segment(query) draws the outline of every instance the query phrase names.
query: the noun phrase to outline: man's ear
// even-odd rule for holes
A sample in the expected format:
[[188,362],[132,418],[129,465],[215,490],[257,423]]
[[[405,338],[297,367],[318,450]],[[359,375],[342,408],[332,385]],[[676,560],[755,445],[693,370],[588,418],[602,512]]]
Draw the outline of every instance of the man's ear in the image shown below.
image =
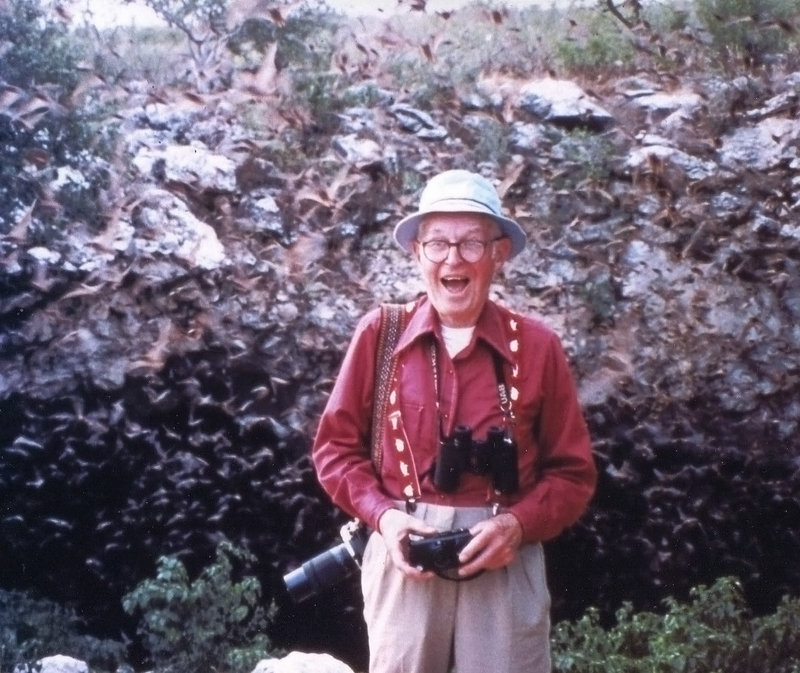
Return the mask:
[[493,247],[493,259],[495,263],[495,270],[499,270],[506,261],[510,258],[511,252],[511,241],[507,236],[494,242]]
[[421,248],[420,243],[415,239],[412,243],[412,251],[413,255],[418,262],[420,260]]

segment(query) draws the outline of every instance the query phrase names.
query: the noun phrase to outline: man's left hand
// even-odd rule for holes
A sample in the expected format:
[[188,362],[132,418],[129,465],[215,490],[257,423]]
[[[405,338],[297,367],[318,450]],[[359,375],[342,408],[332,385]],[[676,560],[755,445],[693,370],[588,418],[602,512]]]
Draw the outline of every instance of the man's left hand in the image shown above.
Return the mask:
[[510,513],[502,513],[489,519],[479,522],[470,529],[473,538],[464,548],[459,555],[460,565],[458,572],[459,576],[466,577],[473,575],[483,570],[492,570],[504,567],[511,563],[515,558],[522,540],[522,528],[516,517]]

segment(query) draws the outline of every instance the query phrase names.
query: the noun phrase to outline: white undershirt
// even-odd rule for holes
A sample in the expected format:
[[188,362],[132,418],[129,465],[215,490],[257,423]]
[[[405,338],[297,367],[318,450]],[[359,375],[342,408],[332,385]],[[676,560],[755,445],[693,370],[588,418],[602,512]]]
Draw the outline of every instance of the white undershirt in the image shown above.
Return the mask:
[[457,328],[449,327],[442,325],[442,334],[447,351],[451,358],[464,349],[471,341],[476,326]]

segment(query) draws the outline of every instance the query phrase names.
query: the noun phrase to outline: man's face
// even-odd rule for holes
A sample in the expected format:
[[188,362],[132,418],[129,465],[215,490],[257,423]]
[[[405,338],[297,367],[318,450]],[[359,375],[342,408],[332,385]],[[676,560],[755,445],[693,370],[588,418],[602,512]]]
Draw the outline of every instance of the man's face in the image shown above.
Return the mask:
[[[490,220],[478,214],[466,213],[435,213],[427,216],[420,226],[414,251],[428,295],[443,325],[450,327],[468,327],[476,324],[489,295],[490,285],[495,273],[508,258],[510,251],[510,241],[506,238],[499,238],[499,228]],[[431,261],[423,250],[424,244],[431,241],[442,241],[452,244],[470,240],[485,243],[485,251],[478,261],[468,261],[464,259],[456,246],[451,246],[442,261]]]

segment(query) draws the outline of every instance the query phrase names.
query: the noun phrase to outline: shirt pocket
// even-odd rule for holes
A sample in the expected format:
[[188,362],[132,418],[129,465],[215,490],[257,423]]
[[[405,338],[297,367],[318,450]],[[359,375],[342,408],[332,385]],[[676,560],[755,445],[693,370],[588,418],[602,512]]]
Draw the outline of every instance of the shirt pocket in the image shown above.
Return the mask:
[[427,439],[430,434],[430,420],[427,416],[426,410],[426,406],[418,403],[401,401],[400,408],[404,431],[413,451],[416,453],[423,449]]
[[418,477],[422,481],[435,462],[439,440],[436,420],[435,405],[423,405],[416,403],[400,403],[404,431],[412,454]]

